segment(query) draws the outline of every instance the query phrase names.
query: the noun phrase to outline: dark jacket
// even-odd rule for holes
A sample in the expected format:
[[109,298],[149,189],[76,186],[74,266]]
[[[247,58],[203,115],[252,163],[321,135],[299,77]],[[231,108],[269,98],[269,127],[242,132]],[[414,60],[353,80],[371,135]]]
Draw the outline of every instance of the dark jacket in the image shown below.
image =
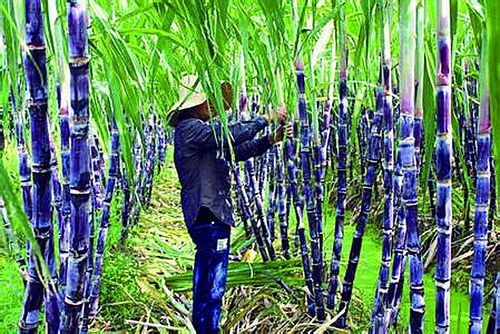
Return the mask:
[[[195,221],[201,206],[206,207],[223,223],[234,226],[233,210],[231,198],[231,168],[228,141],[224,143],[221,139],[222,126],[219,121],[214,121],[212,125],[196,118],[189,118],[179,122],[175,128],[174,145],[174,162],[182,188],[181,193],[181,201],[185,222],[188,228],[192,226]],[[272,146],[267,135],[254,140],[255,135],[266,127],[267,121],[260,117],[250,121],[240,122],[229,126],[234,153],[236,161],[243,161],[262,154]]]

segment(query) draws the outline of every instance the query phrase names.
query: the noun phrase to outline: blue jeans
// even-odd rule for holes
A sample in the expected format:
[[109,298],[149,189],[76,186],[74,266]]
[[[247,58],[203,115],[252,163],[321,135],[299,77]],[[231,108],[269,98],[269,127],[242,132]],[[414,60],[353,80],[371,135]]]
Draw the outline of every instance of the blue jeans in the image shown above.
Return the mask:
[[199,222],[189,228],[189,233],[196,246],[195,260],[193,274],[193,296],[192,319],[193,325],[197,333],[218,333],[221,313],[222,298],[224,294],[226,284],[230,235],[230,226],[213,219],[210,219],[205,221]]

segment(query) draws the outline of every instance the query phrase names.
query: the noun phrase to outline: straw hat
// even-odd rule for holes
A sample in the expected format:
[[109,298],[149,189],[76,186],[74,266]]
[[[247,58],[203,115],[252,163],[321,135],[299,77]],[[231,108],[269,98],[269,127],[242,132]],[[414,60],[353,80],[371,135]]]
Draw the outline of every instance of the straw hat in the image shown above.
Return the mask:
[[202,85],[197,76],[193,75],[187,75],[183,77],[182,81],[179,86],[178,91],[178,101],[170,110],[167,115],[168,121],[171,126],[175,126],[177,119],[179,115],[182,110],[198,106],[204,103],[207,99],[206,95],[203,91]]

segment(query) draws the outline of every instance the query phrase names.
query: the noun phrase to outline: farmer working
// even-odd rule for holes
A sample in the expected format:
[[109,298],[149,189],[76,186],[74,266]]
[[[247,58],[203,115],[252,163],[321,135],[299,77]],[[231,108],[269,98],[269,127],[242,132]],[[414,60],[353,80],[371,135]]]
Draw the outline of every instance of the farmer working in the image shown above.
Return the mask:
[[[181,201],[185,222],[189,233],[196,246],[193,280],[193,297],[192,320],[197,333],[218,333],[222,299],[225,289],[230,241],[230,228],[235,225],[231,197],[230,152],[228,143],[231,139],[235,161],[242,161],[262,154],[275,143],[283,139],[283,126],[273,134],[256,138],[259,132],[275,121],[279,124],[284,124],[286,117],[285,108],[280,108],[276,115],[271,115],[229,125],[230,138],[224,137],[221,123],[216,119],[217,113],[212,103],[208,100],[195,76],[184,77],[179,89],[179,101],[170,114],[170,124],[175,127],[174,146],[174,161],[181,185]],[[229,108],[232,93],[225,87],[225,107]],[[293,128],[287,127],[287,135],[291,136]]]

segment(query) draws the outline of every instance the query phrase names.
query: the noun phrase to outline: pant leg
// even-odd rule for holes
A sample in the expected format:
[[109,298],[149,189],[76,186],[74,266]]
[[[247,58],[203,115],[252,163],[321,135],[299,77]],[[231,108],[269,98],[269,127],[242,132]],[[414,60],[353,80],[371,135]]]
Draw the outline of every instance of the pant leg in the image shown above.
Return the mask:
[[198,333],[218,333],[221,314],[222,298],[224,294],[226,284],[230,234],[230,227],[222,223],[216,222],[211,222],[207,224],[197,225],[191,228],[189,232],[196,246],[196,251],[193,275],[193,325]]

